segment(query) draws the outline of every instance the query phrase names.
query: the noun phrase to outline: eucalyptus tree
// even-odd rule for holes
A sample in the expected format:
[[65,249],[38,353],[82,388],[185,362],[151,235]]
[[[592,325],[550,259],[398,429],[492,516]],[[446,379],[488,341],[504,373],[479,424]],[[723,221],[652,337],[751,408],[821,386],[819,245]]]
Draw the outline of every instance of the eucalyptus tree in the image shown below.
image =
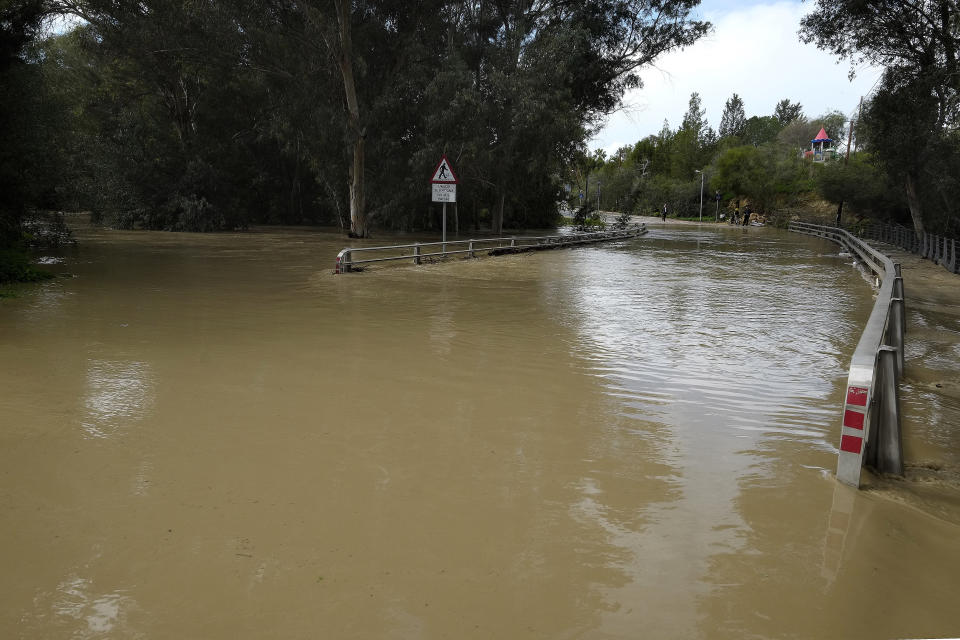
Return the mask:
[[25,2],[4,2],[0,7],[0,249],[17,244],[21,238],[20,223],[22,214],[30,198],[26,172],[31,160],[37,157],[33,135],[38,131],[31,124],[38,101],[34,99],[38,78],[35,65],[28,64],[28,47],[38,37],[45,12],[45,3],[37,0]]
[[388,226],[416,226],[425,196],[425,174],[440,152],[450,153],[465,178],[463,192],[492,211],[492,227],[551,221],[562,167],[572,162],[593,128],[618,107],[625,91],[640,86],[638,71],[667,51],[688,45],[704,34],[710,25],[689,18],[694,0],[427,0],[413,4],[399,0],[232,0],[215,2],[48,0],[56,10],[81,17],[83,26],[49,44],[51,76],[65,88],[80,78],[82,89],[61,92],[75,100],[79,115],[72,139],[73,157],[91,184],[86,200],[122,213],[124,225],[197,230],[240,226],[250,221],[300,222],[349,208],[351,234],[368,235],[371,221]]
[[[478,105],[472,139],[466,146],[474,151],[475,177],[493,197],[492,228],[498,233],[508,214],[519,215],[530,206],[543,208],[558,197],[556,182],[547,178],[564,162],[572,162],[591,128],[596,127],[604,117],[618,108],[625,91],[641,86],[639,71],[665,52],[691,44],[705,33],[710,25],[689,18],[696,1],[617,0],[517,1],[463,0],[455,29],[465,34],[462,53],[472,76],[467,90],[475,96],[463,103]],[[529,197],[534,187],[539,192],[532,201]]]
[[115,180],[129,185],[132,196],[112,203],[123,226],[138,224],[150,227],[189,230],[212,230],[244,224],[236,208],[224,206],[229,199],[231,178],[222,161],[236,156],[238,144],[233,136],[246,122],[253,105],[243,91],[256,84],[241,61],[245,43],[230,3],[175,3],[164,0],[146,0],[136,3],[119,3],[108,0],[56,0],[59,11],[77,16],[83,21],[75,48],[81,58],[74,57],[72,71],[85,77],[88,90],[81,105],[88,113],[95,114],[97,150],[109,156],[102,168],[112,163]]

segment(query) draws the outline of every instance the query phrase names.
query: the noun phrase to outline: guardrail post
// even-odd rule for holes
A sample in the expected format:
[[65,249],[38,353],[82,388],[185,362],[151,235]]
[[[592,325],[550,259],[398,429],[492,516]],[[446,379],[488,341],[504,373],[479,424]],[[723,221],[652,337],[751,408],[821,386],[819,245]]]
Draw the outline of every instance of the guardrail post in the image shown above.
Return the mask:
[[896,370],[896,350],[887,346],[882,346],[878,353],[880,376],[878,393],[879,409],[877,438],[875,451],[876,455],[875,468],[883,473],[903,475],[903,458],[900,425],[899,401],[897,388],[898,376]]
[[413,255],[414,255],[414,264],[419,265],[421,264],[421,259],[420,254],[421,254],[419,241],[418,243],[415,243]]
[[475,257],[474,248],[474,241],[470,239],[468,246],[469,255],[470,259]]
[[510,247],[515,247],[516,245],[516,239],[515,237],[511,237],[510,243]]
[[904,350],[905,318],[905,306],[903,297],[891,297],[890,317],[888,328],[888,339],[897,353],[896,363],[898,376],[902,376],[904,367]]

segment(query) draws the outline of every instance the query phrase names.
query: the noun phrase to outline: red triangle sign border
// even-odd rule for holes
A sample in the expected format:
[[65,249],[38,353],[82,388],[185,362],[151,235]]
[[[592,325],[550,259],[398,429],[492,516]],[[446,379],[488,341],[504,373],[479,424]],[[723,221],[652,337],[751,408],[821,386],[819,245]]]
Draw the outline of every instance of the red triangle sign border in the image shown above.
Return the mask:
[[[459,180],[452,168],[446,154],[443,154],[432,175],[430,182],[434,184],[459,184]],[[449,174],[449,178],[440,178],[441,168],[444,164]]]

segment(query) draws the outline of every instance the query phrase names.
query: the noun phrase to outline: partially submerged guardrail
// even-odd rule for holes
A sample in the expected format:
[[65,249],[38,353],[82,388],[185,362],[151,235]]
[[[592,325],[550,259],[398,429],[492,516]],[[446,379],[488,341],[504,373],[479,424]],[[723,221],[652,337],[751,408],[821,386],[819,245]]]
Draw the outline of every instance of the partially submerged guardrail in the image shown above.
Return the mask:
[[960,257],[958,257],[958,240],[925,232],[918,235],[913,229],[898,225],[873,223],[864,226],[855,228],[855,233],[859,237],[895,245],[904,250],[920,256],[942,266],[951,273],[960,273]]
[[856,237],[841,229],[792,221],[789,226],[790,231],[821,237],[838,243],[869,268],[881,282],[876,302],[851,360],[842,419],[840,447],[837,470],[837,480],[854,487],[859,487],[862,466],[866,464],[883,473],[903,475],[903,464],[898,389],[898,382],[903,372],[905,319],[904,292],[900,266]]
[[371,247],[353,247],[341,249],[336,258],[335,273],[339,274],[357,270],[361,265],[393,261],[411,261],[415,264],[420,264],[425,260],[433,260],[456,256],[474,257],[478,254],[495,255],[565,247],[631,238],[646,234],[646,225],[640,224],[620,230],[550,236],[477,239]]

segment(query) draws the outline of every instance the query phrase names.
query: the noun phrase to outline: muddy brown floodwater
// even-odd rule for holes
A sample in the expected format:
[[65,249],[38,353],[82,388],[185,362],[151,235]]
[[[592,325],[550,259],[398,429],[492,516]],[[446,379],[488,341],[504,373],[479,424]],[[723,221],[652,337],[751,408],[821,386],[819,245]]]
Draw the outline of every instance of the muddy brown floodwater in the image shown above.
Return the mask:
[[[332,276],[333,257],[344,240],[326,233],[286,229],[243,234],[195,235],[80,230],[80,246],[63,254],[59,278],[0,302],[0,638],[887,638],[960,636],[960,490],[929,477],[907,482],[878,479],[859,494],[833,481],[839,414],[847,364],[874,299],[869,282],[828,242],[772,230],[674,227],[622,244]],[[956,468],[959,407],[920,399],[904,401],[927,470]],[[943,499],[912,498],[934,484]],[[957,358],[939,350],[946,371],[955,371]],[[907,339],[939,341],[937,331]],[[960,332],[955,318],[943,330]]]

